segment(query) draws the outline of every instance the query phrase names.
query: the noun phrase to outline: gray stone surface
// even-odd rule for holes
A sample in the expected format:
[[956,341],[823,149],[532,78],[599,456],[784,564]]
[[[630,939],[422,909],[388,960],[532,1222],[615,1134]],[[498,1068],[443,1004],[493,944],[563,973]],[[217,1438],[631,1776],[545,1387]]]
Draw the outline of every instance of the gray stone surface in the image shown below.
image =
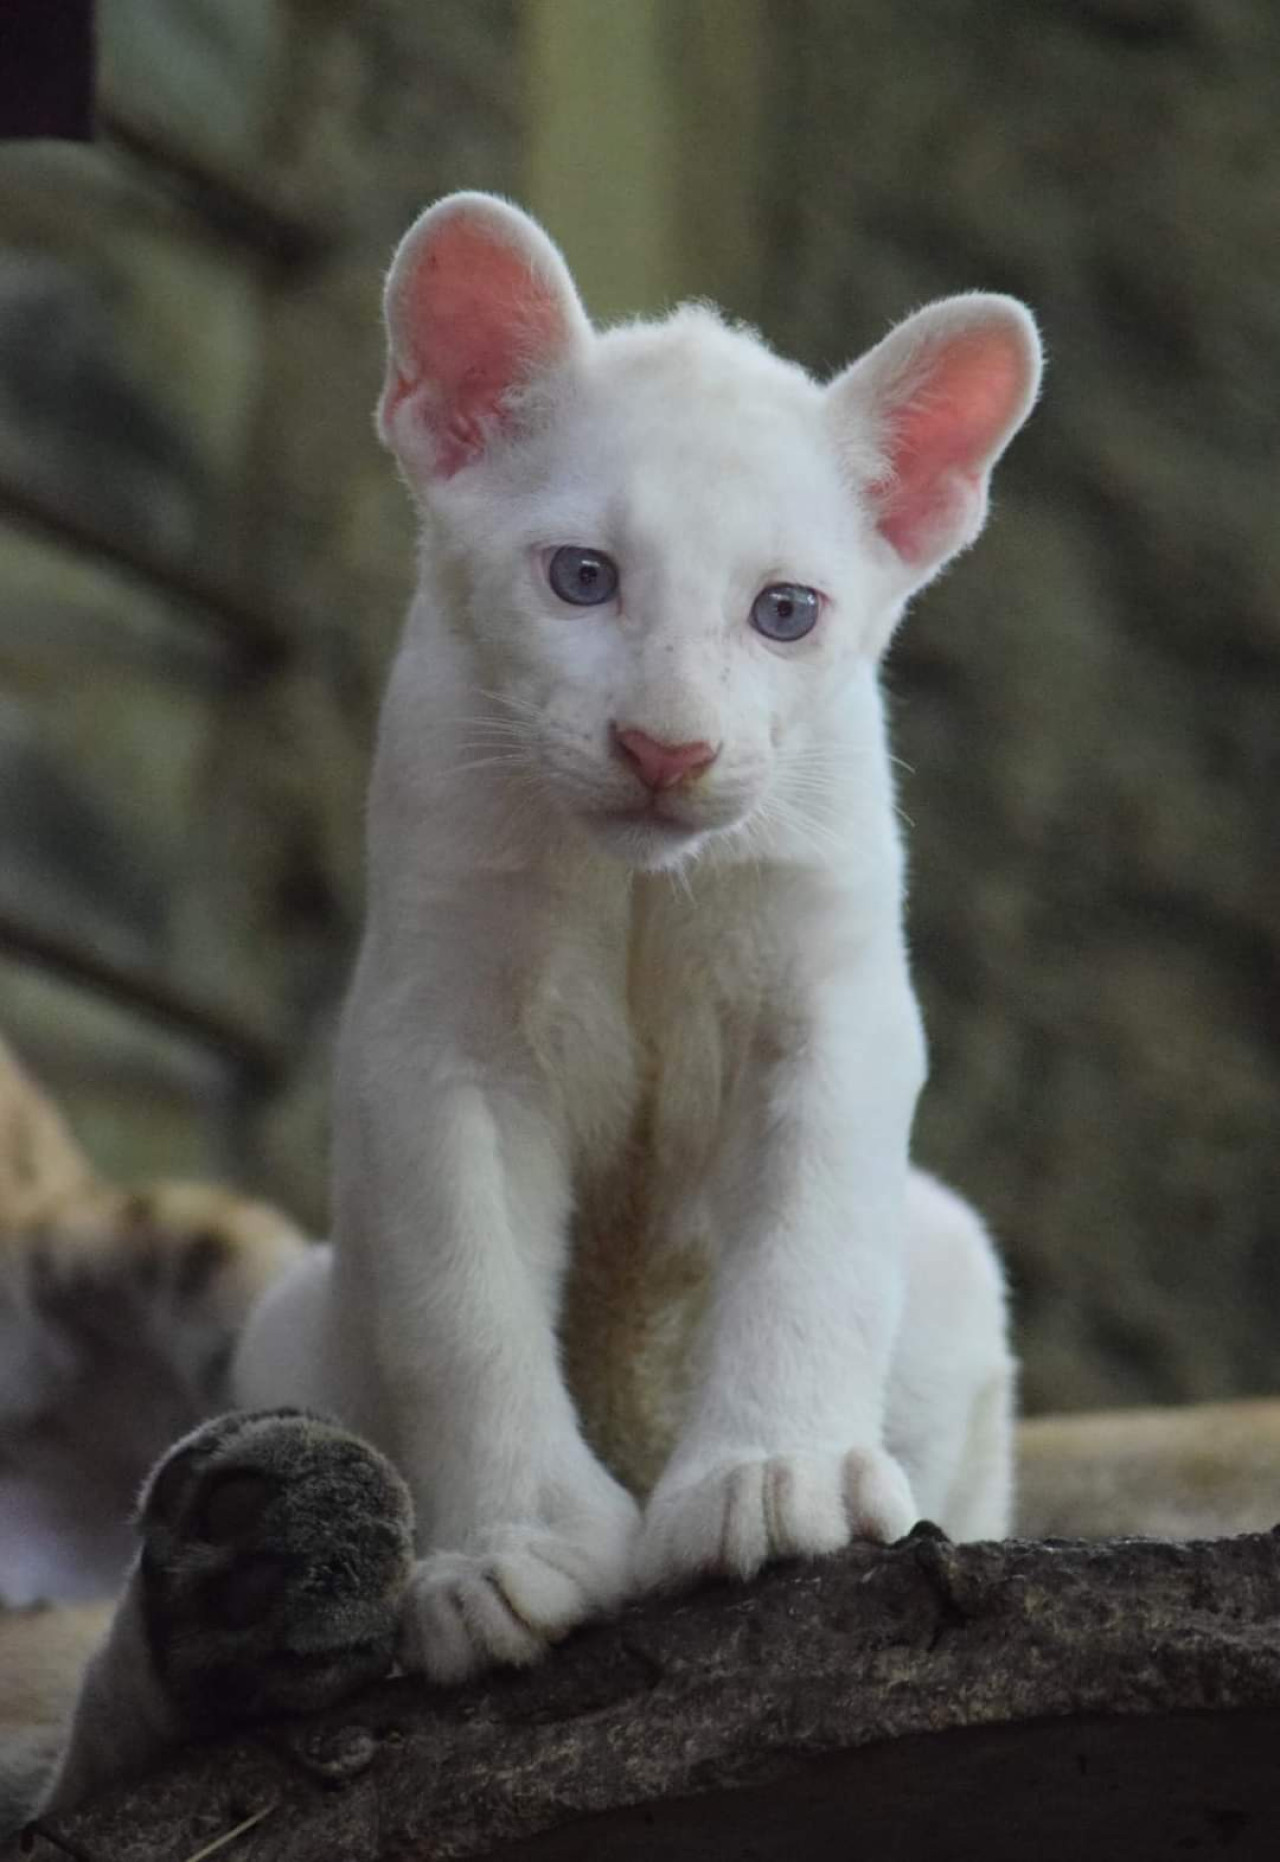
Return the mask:
[[[1270,1857],[1280,1826],[1274,1757],[1280,1714],[1280,1547],[1276,1534],[1179,1547],[1153,1541],[952,1546],[922,1530],[890,1551],[862,1547],[812,1566],[776,1570],[750,1587],[719,1587],[630,1611],[618,1622],[576,1637],[541,1668],[442,1695],[409,1680],[387,1684],[324,1718],[182,1760],[135,1789],[119,1789],[51,1828],[77,1854],[123,1862],[186,1854],[261,1811],[264,1819],[234,1853],[245,1857],[372,1858],[734,1856],[811,1862],[861,1853],[911,1859],[1122,1856],[1149,1862],[1233,1842],[1233,1857]],[[54,1862],[56,1847],[38,1840],[28,1854]]]
[[247,175],[270,164],[277,125],[275,107],[286,76],[284,64],[291,51],[290,31],[297,8],[276,0],[165,0],[98,0],[100,55],[98,79],[102,100],[128,120],[212,168]]
[[242,1172],[245,1143],[243,1108],[225,1066],[205,1047],[139,1015],[131,1005],[85,989],[37,965],[5,956],[0,957],[0,1015],[5,1035],[24,1056],[38,1056],[41,1081],[60,1105],[73,1112],[76,1135],[99,1170],[114,1173],[126,1159],[134,1180],[174,1178],[196,1181],[233,1181]]
[[234,578],[235,512],[260,378],[259,281],[251,267],[234,264],[199,217],[170,196],[155,171],[141,171],[104,150],[38,145],[0,149],[0,479],[165,561],[214,563],[225,581]]

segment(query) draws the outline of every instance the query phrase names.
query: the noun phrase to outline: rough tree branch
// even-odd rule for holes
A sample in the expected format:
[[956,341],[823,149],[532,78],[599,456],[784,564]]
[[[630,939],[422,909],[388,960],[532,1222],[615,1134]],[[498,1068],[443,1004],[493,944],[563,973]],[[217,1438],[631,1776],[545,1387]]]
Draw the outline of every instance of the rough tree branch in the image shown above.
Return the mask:
[[1118,1858],[1138,1862],[1229,1850],[1233,1862],[1280,1854],[1280,1531],[1189,1545],[1139,1540],[951,1545],[922,1527],[904,1544],[776,1570],[749,1587],[720,1586],[642,1607],[571,1641],[540,1669],[444,1693],[407,1678],[384,1683],[321,1719],[186,1753],[145,1781],[116,1790],[3,1855],[45,1862],[185,1862],[253,1817],[259,1819],[212,1853],[234,1862],[407,1862],[408,1858],[518,1857],[540,1862],[639,1862],[639,1858],[881,1859]]

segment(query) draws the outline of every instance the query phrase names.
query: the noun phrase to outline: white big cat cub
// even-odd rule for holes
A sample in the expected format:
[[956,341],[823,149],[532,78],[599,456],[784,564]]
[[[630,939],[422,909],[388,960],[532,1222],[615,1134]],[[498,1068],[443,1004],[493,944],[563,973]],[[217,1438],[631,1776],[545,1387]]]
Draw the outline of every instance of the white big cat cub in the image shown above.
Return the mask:
[[704,306],[596,333],[557,249],[535,223],[501,200],[463,193],[425,212],[398,250],[386,292],[389,357],[378,422],[422,515],[421,575],[384,709],[369,810],[369,918],[337,1062],[335,1242],[265,1309],[240,1358],[241,1398],[253,1404],[299,1399],[333,1412],[385,1449],[409,1483],[420,1547],[405,1629],[410,1661],[440,1680],[520,1661],[631,1590],[902,1535],[922,1513],[957,1537],[1000,1535],[1009,1513],[1011,1376],[998,1265],[973,1212],[908,1165],[909,1134],[926,1055],[902,937],[904,872],[876,666],[908,599],[983,527],[993,464],[1034,403],[1041,359],[1033,319],[1017,301],[977,293],[929,305],[825,386]]
[[[305,1250],[272,1283],[243,1330],[230,1396],[242,1411],[300,1404],[343,1426],[291,1415],[226,1418],[180,1445],[152,1479],[140,1517],[145,1550],[85,1686],[53,1802],[66,1803],[194,1726],[314,1704],[377,1649],[441,1682],[536,1657],[574,1626],[640,1590],[901,1536],[923,1515],[957,1538],[1001,1535],[1010,1523],[1012,1368],[997,1259],[975,1213],[909,1164],[909,1137],[926,1054],[903,941],[904,872],[877,666],[908,601],[984,525],[992,467],[1034,403],[1041,357],[1032,317],[1012,299],[975,293],[928,305],[825,385],[704,305],[597,333],[555,246],[527,216],[495,198],[462,193],[426,211],[400,246],[386,291],[389,361],[378,421],[421,514],[420,578],[383,712],[369,807],[369,920],[338,1049],[333,1245]],[[311,1582],[340,1518],[350,1596]]]

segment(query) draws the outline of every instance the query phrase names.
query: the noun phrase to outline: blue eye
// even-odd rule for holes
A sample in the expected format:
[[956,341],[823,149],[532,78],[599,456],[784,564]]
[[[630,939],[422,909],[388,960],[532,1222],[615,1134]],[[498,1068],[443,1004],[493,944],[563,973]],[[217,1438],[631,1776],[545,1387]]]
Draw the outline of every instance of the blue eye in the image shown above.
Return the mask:
[[768,639],[786,643],[796,641],[808,634],[816,624],[820,609],[820,598],[815,590],[801,585],[775,584],[767,587],[756,597],[751,610],[751,621],[756,630]]
[[600,605],[611,600],[618,588],[619,574],[617,566],[609,556],[599,551],[579,546],[566,546],[555,550],[548,566],[548,579],[551,587],[558,597],[568,603],[580,606]]

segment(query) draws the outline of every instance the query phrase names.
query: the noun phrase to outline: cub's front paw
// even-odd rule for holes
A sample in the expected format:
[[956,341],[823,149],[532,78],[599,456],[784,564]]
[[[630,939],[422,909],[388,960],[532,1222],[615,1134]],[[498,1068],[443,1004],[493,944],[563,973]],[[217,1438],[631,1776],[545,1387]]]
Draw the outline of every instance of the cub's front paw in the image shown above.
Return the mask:
[[161,1686],[188,1731],[206,1731],[276,1715],[316,1711],[388,1671],[394,1659],[400,1611],[412,1567],[412,1510],[407,1488],[382,1455],[326,1418],[289,1410],[221,1416],[178,1443],[152,1475],[140,1511],[142,1608]]
[[401,1649],[403,1665],[439,1682],[456,1683],[495,1665],[529,1665],[578,1625],[620,1605],[629,1588],[639,1511],[619,1489],[614,1504],[569,1527],[515,1524],[480,1532],[466,1551],[434,1551],[417,1562],[405,1613]]
[[772,1559],[830,1554],[858,1538],[888,1543],[907,1533],[918,1517],[909,1485],[900,1465],[885,1451],[874,1447],[831,1454],[797,1452],[740,1459],[687,1475],[677,1472],[659,1482],[646,1511],[637,1558],[637,1578],[642,1587],[677,1585],[710,1573],[748,1579]]

